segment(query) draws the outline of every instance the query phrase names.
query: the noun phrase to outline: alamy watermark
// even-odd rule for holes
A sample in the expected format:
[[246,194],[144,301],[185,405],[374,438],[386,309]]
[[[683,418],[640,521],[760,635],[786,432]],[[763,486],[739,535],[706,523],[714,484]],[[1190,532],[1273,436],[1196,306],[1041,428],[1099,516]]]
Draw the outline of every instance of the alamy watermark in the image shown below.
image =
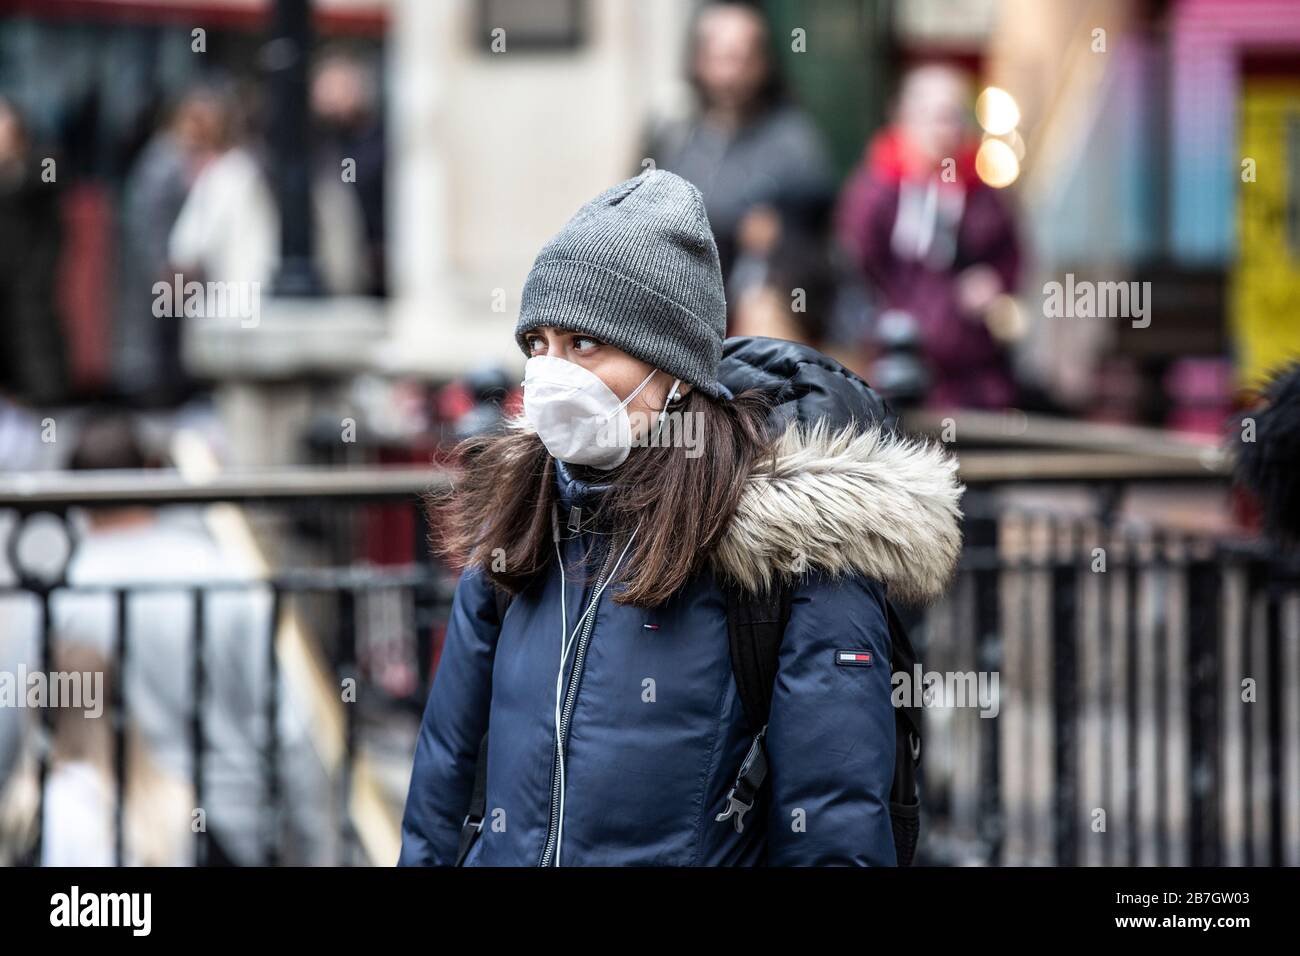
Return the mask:
[[187,317],[239,319],[242,328],[254,328],[260,323],[260,282],[254,281],[200,282],[195,280],[185,281],[182,274],[175,273],[172,282],[160,281],[151,286],[154,297],[151,313],[156,317]]
[[131,929],[133,936],[149,936],[151,931],[151,892],[82,892],[75,883],[68,892],[55,893],[50,899],[51,910],[49,920],[52,927],[118,927]]
[[631,440],[620,434],[622,426],[620,419],[614,416],[603,422],[597,433],[597,442],[600,447],[618,447],[626,443],[632,447],[684,447],[686,458],[696,458],[703,454],[704,415],[700,412],[674,411],[664,413],[662,425],[659,424],[660,412],[643,412],[638,410],[627,413],[631,429]]
[[1043,313],[1046,318],[1131,318],[1133,328],[1147,328],[1150,324],[1151,282],[1096,282],[1088,280],[1076,281],[1074,273],[1066,273],[1064,282],[1050,281],[1043,285]]
[[104,675],[102,671],[29,671],[21,664],[16,671],[0,671],[0,708],[14,707],[82,709],[87,718],[99,718],[103,712],[103,683]]
[[894,707],[979,707],[981,718],[996,718],[1000,710],[999,691],[999,673],[995,671],[924,671],[918,662],[911,673],[902,670],[894,672],[891,677],[892,690],[891,699]]

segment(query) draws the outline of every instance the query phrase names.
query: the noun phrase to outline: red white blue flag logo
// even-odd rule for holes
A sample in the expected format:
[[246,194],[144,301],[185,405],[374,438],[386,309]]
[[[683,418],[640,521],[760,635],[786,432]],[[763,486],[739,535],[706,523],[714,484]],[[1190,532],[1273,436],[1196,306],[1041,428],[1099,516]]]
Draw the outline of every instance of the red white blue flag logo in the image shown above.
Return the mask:
[[841,649],[836,651],[836,663],[845,666],[871,666],[873,657],[870,651],[862,649]]

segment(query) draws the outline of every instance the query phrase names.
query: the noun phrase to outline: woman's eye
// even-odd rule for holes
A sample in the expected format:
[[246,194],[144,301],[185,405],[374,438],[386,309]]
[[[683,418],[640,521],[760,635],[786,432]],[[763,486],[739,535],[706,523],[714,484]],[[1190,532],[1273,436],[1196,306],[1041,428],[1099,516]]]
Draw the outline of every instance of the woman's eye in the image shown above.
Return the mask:
[[573,339],[574,348],[578,351],[583,352],[590,351],[602,344],[596,339],[584,336],[578,336]]
[[535,336],[527,336],[525,340],[531,354],[539,354],[544,348],[544,342],[541,337]]

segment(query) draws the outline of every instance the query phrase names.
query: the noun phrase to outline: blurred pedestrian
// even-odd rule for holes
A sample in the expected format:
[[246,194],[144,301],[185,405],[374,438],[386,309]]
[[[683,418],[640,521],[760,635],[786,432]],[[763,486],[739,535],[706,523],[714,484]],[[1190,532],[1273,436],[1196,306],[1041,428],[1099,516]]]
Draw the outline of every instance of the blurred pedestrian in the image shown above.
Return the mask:
[[311,88],[311,103],[316,135],[316,180],[337,187],[340,183],[346,187],[347,198],[356,205],[364,232],[364,292],[379,296],[386,294],[385,273],[385,155],[384,132],[380,109],[378,83],[373,66],[348,53],[335,52],[324,55],[316,66]]
[[49,405],[66,399],[68,386],[68,357],[55,294],[56,273],[63,239],[57,170],[54,158],[36,155],[23,117],[13,103],[0,96],[0,393],[30,404]]
[[279,259],[279,225],[275,199],[238,107],[230,95],[223,95],[219,104],[220,114],[214,125],[218,136],[215,146],[197,174],[169,235],[167,253],[172,268],[183,275],[183,280],[254,283],[268,288]]
[[[108,661],[118,641],[113,589],[152,585],[129,595],[127,661],[123,682],[128,717],[138,731],[150,765],[178,786],[193,780],[192,719],[196,695],[192,650],[196,643],[194,583],[215,586],[204,592],[203,643],[206,688],[201,707],[204,726],[204,791],[200,798],[212,862],[254,866],[264,862],[264,836],[274,831],[285,862],[318,865],[331,862],[333,833],[329,779],[312,745],[307,702],[294,682],[281,677],[277,709],[278,777],[284,811],[272,820],[267,803],[267,700],[270,693],[268,655],[271,627],[269,594],[259,587],[253,574],[215,544],[200,523],[144,505],[88,508],[66,574],[69,587],[53,595],[51,617],[56,650],[82,647]],[[81,426],[69,467],[74,470],[140,470],[156,466],[128,416],[95,413]],[[37,623],[28,606],[7,602],[0,632],[0,660],[26,660],[29,672],[37,667]],[[22,719],[17,709],[0,707],[0,723]],[[190,830],[195,803],[183,805],[181,826]],[[91,800],[92,781],[69,791]],[[13,739],[12,727],[0,730],[0,742]],[[46,825],[56,829],[66,821],[50,816]],[[157,820],[158,827],[175,827],[178,820]]]
[[114,341],[115,375],[119,391],[140,400],[166,402],[178,398],[188,384],[180,358],[179,317],[155,316],[153,285],[160,280],[171,284],[168,250],[169,237],[194,182],[201,171],[226,146],[228,107],[216,89],[201,87],[183,93],[159,131],[147,143],[126,178],[122,207],[121,289]]
[[[24,766],[10,776],[0,773],[0,865],[38,863],[42,866],[113,866],[116,861],[115,816],[119,809],[114,776],[114,725],[101,711],[114,694],[116,676],[108,660],[86,644],[71,641],[56,645],[52,673],[81,676],[82,704],[87,704],[86,687],[93,685],[93,707],[71,705],[65,700],[49,702],[54,718],[43,808],[38,795],[34,745],[24,755]],[[122,813],[124,866],[181,866],[193,860],[193,838],[190,822],[194,799],[190,782],[159,771],[129,715],[124,733],[126,786]],[[38,815],[45,822],[38,860],[33,859]]]
[[1015,402],[1017,391],[1007,350],[993,335],[986,319],[999,296],[1014,291],[1019,274],[1020,252],[1012,215],[998,192],[980,181],[974,163],[978,141],[970,131],[971,88],[968,76],[955,67],[930,63],[910,70],[902,80],[894,122],[871,141],[861,165],[844,187],[836,214],[837,234],[847,254],[880,293],[882,308],[905,314],[915,326],[931,377],[930,405],[999,408]]
[[[261,143],[251,135],[244,110],[227,96],[223,140],[214,157],[202,168],[179,214],[169,239],[168,252],[173,268],[189,281],[236,283],[258,290],[258,301],[271,292],[280,262],[281,221],[277,198],[263,162]],[[363,209],[352,184],[343,182],[343,169],[312,173],[310,156],[305,157],[311,179],[314,264],[326,292],[341,295],[363,294],[370,279]],[[212,317],[248,319],[243,314]]]
[[829,158],[821,133],[804,111],[790,101],[770,49],[769,29],[761,11],[746,3],[722,2],[705,5],[696,18],[690,39],[690,78],[696,94],[696,108],[689,118],[661,122],[651,127],[644,149],[644,157],[690,181],[700,189],[718,249],[724,277],[731,283],[732,268],[745,246],[760,256],[774,241],[782,228],[793,228],[823,216],[833,199],[834,187]]

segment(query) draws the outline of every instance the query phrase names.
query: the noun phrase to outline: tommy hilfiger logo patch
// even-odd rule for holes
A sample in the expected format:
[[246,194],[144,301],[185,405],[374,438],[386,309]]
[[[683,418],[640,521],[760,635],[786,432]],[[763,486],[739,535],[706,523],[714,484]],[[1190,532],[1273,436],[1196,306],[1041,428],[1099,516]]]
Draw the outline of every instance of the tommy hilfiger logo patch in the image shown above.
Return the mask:
[[845,666],[872,666],[873,656],[870,651],[859,649],[840,649],[835,652],[835,659],[837,664]]

